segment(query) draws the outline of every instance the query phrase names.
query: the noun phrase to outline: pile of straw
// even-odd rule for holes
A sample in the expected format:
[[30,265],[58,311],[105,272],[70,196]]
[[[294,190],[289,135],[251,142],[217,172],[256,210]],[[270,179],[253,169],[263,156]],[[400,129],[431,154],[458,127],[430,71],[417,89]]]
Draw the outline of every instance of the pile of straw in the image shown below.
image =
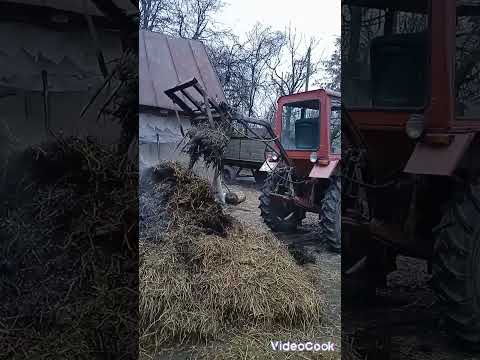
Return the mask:
[[15,157],[8,170],[8,181],[3,190],[3,212],[0,218],[0,291],[2,298],[0,305],[0,352],[5,358],[18,359],[91,359],[106,353],[115,358],[132,358],[137,352],[136,332],[138,320],[137,301],[138,274],[137,269],[138,210],[136,199],[138,176],[133,164],[115,150],[92,141],[76,138],[67,138],[30,148]]
[[[162,230],[166,231],[160,242],[140,238],[140,340],[141,354],[147,358],[170,346],[208,344],[223,339],[227,334],[233,337],[235,343],[241,340],[234,337],[244,331],[252,333],[270,333],[274,332],[304,334],[312,333],[321,328],[323,303],[306,272],[297,265],[284,245],[271,235],[248,229],[223,213],[221,206],[215,200],[207,182],[182,168],[177,163],[164,163],[151,172],[164,194],[162,206],[167,210],[168,223]],[[224,349],[225,359],[235,358],[239,345],[232,344],[231,350]],[[265,352],[269,351],[269,341],[264,339]],[[204,354],[205,358],[212,358],[212,354]]]

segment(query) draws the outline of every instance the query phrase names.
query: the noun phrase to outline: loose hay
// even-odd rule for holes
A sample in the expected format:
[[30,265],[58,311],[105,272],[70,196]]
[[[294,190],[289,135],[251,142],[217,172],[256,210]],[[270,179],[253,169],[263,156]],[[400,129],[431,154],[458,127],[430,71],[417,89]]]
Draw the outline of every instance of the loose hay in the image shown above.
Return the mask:
[[[153,242],[142,238],[140,254],[140,310],[141,354],[146,357],[159,352],[166,347],[182,344],[208,344],[229,334],[241,332],[245,329],[255,329],[259,331],[272,331],[284,328],[302,334],[320,328],[323,309],[322,301],[305,271],[297,265],[284,246],[273,236],[246,228],[223,213],[222,207],[215,201],[207,182],[195,176],[175,163],[165,163],[158,166],[152,173],[159,183],[155,185],[165,192],[162,205],[167,209],[168,224],[160,242]],[[235,350],[225,351],[225,359],[234,358]]]
[[231,131],[225,126],[213,129],[205,123],[195,125],[188,130],[187,134],[188,140],[183,149],[183,151],[189,154],[190,158],[190,167],[192,167],[196,162],[202,158],[207,166],[216,165],[220,163],[229,142],[230,138],[227,134]]
[[114,149],[92,141],[75,138],[68,138],[28,149],[17,156],[8,169],[8,182],[3,191],[5,201],[0,219],[0,261],[6,264],[0,273],[0,354],[11,359],[92,359],[103,351],[117,358],[128,357],[137,352],[133,331],[137,325],[137,241],[137,209],[136,198],[138,176],[133,165]]
[[185,169],[180,165],[174,162],[166,162],[155,169],[154,176],[161,181],[155,188],[163,192],[166,198],[166,207],[169,224],[169,228],[173,231],[177,228],[187,228],[196,232],[201,231],[208,234],[212,233],[224,235],[225,229],[232,224],[232,218],[224,213],[221,205],[216,202],[210,186],[205,180]]

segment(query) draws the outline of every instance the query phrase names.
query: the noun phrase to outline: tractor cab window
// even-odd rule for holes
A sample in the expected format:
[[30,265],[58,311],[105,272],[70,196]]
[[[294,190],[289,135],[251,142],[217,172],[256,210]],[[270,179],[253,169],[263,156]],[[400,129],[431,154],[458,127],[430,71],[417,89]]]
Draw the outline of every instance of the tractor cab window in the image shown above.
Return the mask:
[[343,15],[342,28],[342,70],[343,76],[342,95],[346,105],[350,107],[373,108],[416,108],[424,106],[427,93],[426,68],[428,61],[428,1],[424,0],[404,2],[394,2],[392,7],[379,9],[365,6],[348,5],[349,1],[346,0],[342,10]]
[[281,142],[286,150],[317,150],[319,146],[320,132],[320,105],[318,100],[308,100],[299,102],[284,104],[282,111],[282,125]]
[[474,1],[457,0],[457,15],[456,38],[456,76],[455,81],[456,95],[456,116],[471,119],[480,119],[480,21],[480,14],[470,15],[467,8],[468,3],[479,3]]
[[332,154],[341,154],[341,107],[339,99],[332,99],[331,109],[330,116],[330,144],[331,150],[330,150]]

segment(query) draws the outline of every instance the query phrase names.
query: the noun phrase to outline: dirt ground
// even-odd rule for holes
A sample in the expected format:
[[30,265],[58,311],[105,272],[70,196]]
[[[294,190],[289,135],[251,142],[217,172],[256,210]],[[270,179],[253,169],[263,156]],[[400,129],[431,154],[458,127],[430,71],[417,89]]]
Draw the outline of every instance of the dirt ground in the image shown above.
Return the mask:
[[353,342],[354,346],[361,354],[363,358],[384,360],[425,360],[480,360],[480,353],[472,351],[467,352],[454,343],[451,339],[443,330],[441,315],[443,310],[437,303],[432,289],[430,285],[431,275],[428,274],[426,261],[403,257],[399,257],[397,261],[398,270],[389,275],[386,289],[379,291],[380,296],[377,304],[362,304],[358,301],[344,300],[343,307],[343,331]]
[[[353,342],[355,348],[359,350],[364,359],[388,360],[480,360],[480,353],[460,349],[443,330],[441,315],[444,310],[437,303],[430,284],[431,276],[427,270],[427,263],[421,260],[400,256],[397,261],[398,269],[389,275],[386,289],[379,291],[379,303],[367,305],[357,301],[343,301],[343,331]],[[308,214],[297,234],[275,234],[287,244],[293,244],[308,258],[313,257],[315,264],[304,265],[318,280],[317,285],[329,301],[328,323],[336,337],[341,329],[341,287],[340,282],[341,256],[328,251],[319,238],[317,230],[318,218],[315,214]],[[236,185],[230,185],[229,189],[235,192],[243,192],[246,196],[246,201],[238,205],[227,207],[227,212],[241,221],[260,230],[271,231],[262,221],[258,207],[259,187],[249,178],[237,180]]]
[[[274,233],[278,238],[288,245],[291,251],[307,270],[314,280],[320,292],[328,302],[325,327],[328,333],[323,335],[319,334],[319,339],[328,341],[335,337],[337,344],[341,331],[341,284],[340,280],[341,264],[341,255],[330,252],[321,240],[318,233],[318,214],[308,213],[296,233],[291,234],[283,233]],[[260,187],[254,183],[253,178],[239,178],[234,185],[229,185],[228,189],[234,192],[241,192],[245,194],[246,200],[237,206],[227,206],[226,212],[247,225],[266,232],[272,231],[265,224],[260,215],[259,203]]]

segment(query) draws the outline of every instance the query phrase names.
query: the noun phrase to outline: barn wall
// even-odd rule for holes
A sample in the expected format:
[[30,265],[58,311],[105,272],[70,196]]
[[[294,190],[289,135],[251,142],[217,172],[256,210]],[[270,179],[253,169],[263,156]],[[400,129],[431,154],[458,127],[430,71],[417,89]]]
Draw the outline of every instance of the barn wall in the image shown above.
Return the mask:
[[[51,118],[50,127],[56,134],[64,134],[64,136],[83,136],[95,134],[97,139],[108,143],[117,141],[120,131],[120,127],[117,123],[103,119],[95,120],[101,104],[95,104],[89,112],[92,113],[81,119],[79,115],[83,107],[93,94],[89,92],[74,92],[72,93],[51,93],[49,102]],[[11,96],[0,98],[0,119],[6,123],[18,144],[22,147],[42,142],[51,138],[47,131],[47,127],[45,123],[43,97],[40,92],[18,92]]]
[[[73,28],[68,32],[57,31],[43,26],[12,22],[1,22],[0,27],[0,66],[1,70],[0,83],[0,120],[7,124],[20,146],[25,146],[44,141],[48,138],[44,114],[42,71],[47,71],[51,128],[54,132],[66,135],[95,135],[104,141],[113,142],[118,139],[121,127],[110,121],[97,120],[98,111],[109,96],[109,87],[103,92],[81,120],[80,112],[103,83],[103,78],[98,68],[95,47],[87,29]],[[100,44],[106,60],[113,66],[111,61],[121,56],[121,46],[118,32],[99,31]],[[12,34],[15,34],[15,42],[10,41]]]
[[[183,139],[177,119],[174,114],[167,114],[163,116],[144,113],[139,113],[139,137],[140,141],[139,148],[139,161],[141,173],[143,169],[154,165],[162,161],[172,160],[177,161],[188,167],[189,160],[188,156],[181,151],[181,145],[178,146]],[[203,163],[199,162],[194,168],[195,173],[208,179],[213,179],[213,171],[206,168]],[[186,132],[190,125],[189,120],[185,118],[181,118],[182,126]],[[157,134],[158,136],[158,144],[157,141]]]

